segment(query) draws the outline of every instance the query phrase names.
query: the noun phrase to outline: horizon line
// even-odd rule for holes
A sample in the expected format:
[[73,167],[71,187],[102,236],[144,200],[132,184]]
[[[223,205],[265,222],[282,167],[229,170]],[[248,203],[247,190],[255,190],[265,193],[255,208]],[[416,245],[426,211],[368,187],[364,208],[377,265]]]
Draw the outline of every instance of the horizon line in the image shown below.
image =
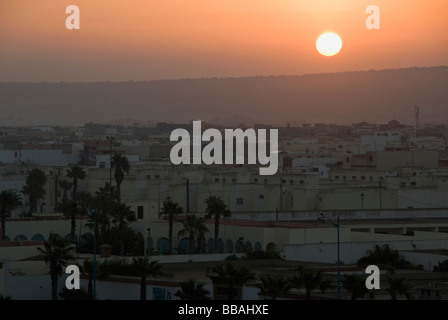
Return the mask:
[[435,65],[431,66],[421,66],[403,67],[379,69],[373,69],[353,70],[329,72],[308,73],[292,75],[269,75],[225,76],[214,76],[191,78],[165,78],[149,80],[107,80],[85,81],[69,81],[65,80],[43,81],[29,81],[25,80],[17,81],[0,80],[0,84],[72,84],[81,84],[104,83],[132,83],[151,82],[174,81],[182,81],[189,80],[193,81],[202,80],[212,80],[235,79],[262,78],[270,78],[293,77],[300,77],[338,74],[349,73],[376,72],[380,72],[397,70],[418,69],[448,68],[448,65]]

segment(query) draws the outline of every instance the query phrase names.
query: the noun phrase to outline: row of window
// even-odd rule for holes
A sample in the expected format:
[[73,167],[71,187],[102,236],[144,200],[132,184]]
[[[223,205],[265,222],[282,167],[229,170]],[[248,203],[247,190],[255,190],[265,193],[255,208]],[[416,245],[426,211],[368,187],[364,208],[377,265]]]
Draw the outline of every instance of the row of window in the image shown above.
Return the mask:
[[[262,245],[257,241],[254,245],[249,241],[238,240],[234,243],[231,239],[226,240],[225,245],[223,239],[218,239],[218,251],[224,253],[243,252],[247,250],[262,251]],[[165,237],[162,237],[157,240],[157,248],[155,248],[153,238],[149,237],[147,240],[148,248],[152,249],[149,251],[160,255],[168,253],[169,243],[169,239]],[[174,250],[179,254],[185,254],[189,252],[189,239],[186,237],[179,241],[178,245]],[[214,239],[210,238],[206,243],[204,240],[200,249],[200,253],[214,253]],[[30,239],[34,241],[46,242],[46,238],[41,234],[36,234]],[[20,234],[15,237],[13,241],[27,241],[28,239],[24,234]],[[86,238],[91,238],[94,236],[90,233],[85,233],[80,239],[80,243],[85,243]],[[65,236],[66,239],[71,239],[70,233]],[[5,236],[5,241],[11,241],[9,237]],[[78,242],[78,236],[75,235],[75,242]]]
[[[257,241],[253,246],[250,241],[238,240],[234,242],[229,239],[224,243],[222,239],[218,239],[218,253],[229,253],[249,251],[263,251],[261,244]],[[169,253],[169,239],[165,237],[158,238],[156,247],[154,246],[154,242],[151,236],[148,240],[147,246],[152,254],[156,254],[161,255]],[[178,242],[177,248],[175,244],[174,252],[178,254],[185,254],[189,253],[189,239],[185,237]],[[203,240],[199,249],[199,253],[214,253],[215,247],[213,238],[209,238],[208,241]]]
[[[365,176],[361,176],[360,179],[361,180],[365,181],[368,178]],[[369,179],[370,182],[373,182],[374,179],[373,176],[370,176]],[[334,178],[335,179],[337,180],[341,178],[340,177],[339,175],[335,175]],[[342,180],[345,181],[346,181],[347,176],[346,178],[345,174],[343,177],[342,175]],[[352,178],[352,180],[356,180],[357,178],[357,176],[353,175]]]
[[[225,178],[214,178],[214,182],[217,183],[222,182],[223,184],[226,183],[227,179]],[[291,180],[287,181],[286,179],[282,179],[281,182],[282,184],[286,184],[289,182],[290,185],[292,185],[294,184],[294,180]],[[258,178],[254,178],[253,181],[255,183],[259,183]],[[268,184],[268,179],[264,179],[263,182],[264,184]],[[231,179],[232,183],[236,183],[236,179],[234,178]],[[304,183],[304,180],[300,180],[299,183],[302,184]]]
[[[410,186],[416,186],[417,184],[417,182],[415,181],[411,181],[410,184]],[[407,186],[407,182],[401,182],[400,185],[401,187],[405,187]],[[361,175],[360,180],[365,181],[366,181],[366,176],[362,176]],[[334,178],[335,180],[339,180],[340,178],[340,176],[339,175],[335,175]],[[369,179],[370,182],[372,182],[374,181],[373,176],[370,176]],[[347,178],[346,176],[342,176],[342,180],[345,181],[347,180]],[[356,180],[357,178],[357,176],[352,176],[352,180]],[[382,179],[382,177],[379,178]]]

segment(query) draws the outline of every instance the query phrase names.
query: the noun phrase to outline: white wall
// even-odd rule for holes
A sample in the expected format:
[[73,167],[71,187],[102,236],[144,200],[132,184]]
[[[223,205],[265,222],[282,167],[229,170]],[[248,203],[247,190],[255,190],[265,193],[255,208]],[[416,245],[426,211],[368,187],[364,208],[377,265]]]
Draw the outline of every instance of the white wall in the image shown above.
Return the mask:
[[63,154],[62,150],[20,150],[20,160],[24,163],[29,163],[38,165],[51,166],[60,166],[65,167],[74,164],[78,161],[77,155],[69,154]]
[[[367,255],[369,250],[374,250],[375,245],[379,245],[388,244],[392,249],[400,251],[431,250],[429,249],[448,249],[448,240],[404,240],[406,241],[370,242],[346,243],[340,243],[340,260],[346,264],[356,264],[357,260]],[[327,263],[335,263],[337,260],[337,243],[320,243],[318,244],[299,244],[295,245],[291,244],[284,246],[282,256],[285,260],[296,261],[322,262]]]
[[[18,275],[17,276],[9,275],[9,263],[5,262],[3,267],[0,271],[3,271],[0,279],[4,282],[0,292],[4,297],[9,297],[13,300],[51,300],[52,291],[51,290],[51,280],[49,274],[25,275],[22,276]],[[63,274],[58,281],[58,294],[65,286],[65,280],[68,274]],[[57,299],[60,299],[59,295]]]

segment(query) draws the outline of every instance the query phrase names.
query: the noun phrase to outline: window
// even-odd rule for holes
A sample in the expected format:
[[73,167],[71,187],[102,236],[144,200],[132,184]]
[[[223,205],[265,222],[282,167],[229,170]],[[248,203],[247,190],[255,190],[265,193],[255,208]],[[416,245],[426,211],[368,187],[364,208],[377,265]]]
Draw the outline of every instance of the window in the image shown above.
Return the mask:
[[137,218],[139,219],[143,219],[143,206],[138,206],[137,209]]
[[215,182],[219,182],[219,178],[215,178],[214,180]]
[[260,196],[259,194],[259,199],[264,199],[264,195],[262,193]]
[[236,205],[243,205],[244,201],[244,199],[242,198],[236,198]]
[[295,180],[290,180],[290,185],[293,185],[294,181]]

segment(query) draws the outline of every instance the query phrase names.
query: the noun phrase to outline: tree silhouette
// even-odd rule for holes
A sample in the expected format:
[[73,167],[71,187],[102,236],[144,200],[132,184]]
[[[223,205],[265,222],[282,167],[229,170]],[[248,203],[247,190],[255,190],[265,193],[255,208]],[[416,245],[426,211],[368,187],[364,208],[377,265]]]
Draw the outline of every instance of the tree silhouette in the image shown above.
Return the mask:
[[88,276],[88,295],[90,299],[93,299],[93,282],[94,268],[95,270],[96,276],[97,278],[101,279],[105,278],[109,276],[109,272],[106,271],[101,262],[97,261],[95,267],[93,261],[89,259],[85,259],[80,267],[80,272]]
[[69,199],[67,198],[63,198],[61,202],[57,205],[63,214],[71,219],[71,233],[70,231],[71,240],[74,244],[75,241],[76,229],[76,216],[82,213],[82,208],[79,207],[76,200]]
[[391,300],[397,300],[399,296],[404,296],[407,300],[411,300],[412,298],[411,292],[412,288],[406,281],[406,277],[404,276],[400,277],[398,276],[388,275],[387,280],[388,286],[385,290],[390,294],[391,298]]
[[344,274],[343,278],[341,281],[342,285],[344,289],[351,293],[351,300],[355,300],[358,298],[362,298],[369,291],[366,286],[365,283],[367,276],[366,274]]
[[45,190],[46,178],[44,172],[38,168],[33,168],[29,173],[26,179],[22,192],[28,196],[29,200],[30,213],[35,213],[37,209],[37,201],[43,198],[45,194]]
[[261,283],[257,283],[255,286],[260,289],[260,295],[268,296],[272,298],[272,300],[276,300],[276,299],[279,294],[287,292],[290,287],[290,280],[287,278],[280,275],[263,274],[258,276]]
[[87,175],[82,167],[75,165],[76,166],[72,166],[69,170],[68,168],[66,176],[72,179],[73,179],[73,188],[72,199],[76,201],[77,190],[78,184],[78,180],[84,180],[87,176]]
[[53,233],[51,233],[48,240],[44,244],[44,248],[38,247],[37,249],[40,253],[44,255],[44,259],[46,263],[50,268],[50,272],[52,292],[52,300],[57,300],[57,296],[58,280],[59,276],[64,274],[63,267],[67,265],[68,261],[74,258],[72,254],[73,247],[71,245],[70,240],[65,239],[60,237],[60,235]]
[[63,199],[67,198],[67,192],[72,188],[73,184],[73,183],[66,179],[63,179],[59,181],[59,185],[60,187],[63,191]]
[[205,200],[206,206],[207,218],[214,217],[214,253],[218,253],[219,226],[221,217],[230,217],[231,213],[227,208],[227,206],[221,198],[216,196],[210,196]]
[[242,286],[247,282],[251,280],[255,279],[255,274],[248,269],[244,266],[237,268],[230,262],[225,263],[227,264],[220,264],[213,268],[213,272],[217,275],[209,275],[214,284],[221,284],[226,286],[227,296],[227,300],[233,300],[235,295],[235,288]]
[[300,266],[295,270],[299,271],[299,275],[294,275],[291,279],[291,286],[295,288],[304,288],[306,292],[305,300],[312,300],[312,292],[318,288],[323,293],[328,289],[332,287],[331,280],[327,279],[324,275],[322,270],[315,271],[314,269],[308,268]]
[[6,234],[6,215],[11,213],[11,210],[13,210],[21,206],[22,204],[20,197],[13,192],[11,191],[5,190],[0,193],[0,204],[1,220],[2,240],[5,240]]
[[174,295],[178,297],[182,300],[208,300],[211,298],[207,296],[211,293],[210,292],[204,288],[205,283],[195,281],[194,279],[190,279],[186,281],[184,281],[179,283],[181,290],[178,290]]
[[117,201],[120,202],[121,200],[121,185],[124,180],[124,175],[125,171],[129,175],[130,165],[127,157],[120,155],[122,154],[117,154],[113,156],[112,161],[112,165],[115,169],[114,176],[116,182],[117,194]]
[[189,238],[189,253],[191,254],[195,252],[195,240],[199,235],[203,234],[209,231],[205,224],[205,220],[203,218],[197,217],[193,214],[188,214],[185,221],[181,220],[182,225],[183,223],[183,228],[178,232],[178,236],[183,236],[188,234]]
[[148,276],[162,276],[166,274],[162,271],[162,267],[158,261],[152,261],[150,262],[148,257],[133,257],[133,266],[137,273],[140,278],[140,300],[147,300],[146,280]]
[[160,215],[168,216],[169,226],[169,236],[168,234],[169,243],[168,254],[172,254],[173,230],[173,225],[174,219],[178,216],[176,215],[182,214],[183,210],[183,208],[179,206],[179,204],[175,202],[174,202],[170,199],[168,199],[163,202],[163,205],[160,212]]

